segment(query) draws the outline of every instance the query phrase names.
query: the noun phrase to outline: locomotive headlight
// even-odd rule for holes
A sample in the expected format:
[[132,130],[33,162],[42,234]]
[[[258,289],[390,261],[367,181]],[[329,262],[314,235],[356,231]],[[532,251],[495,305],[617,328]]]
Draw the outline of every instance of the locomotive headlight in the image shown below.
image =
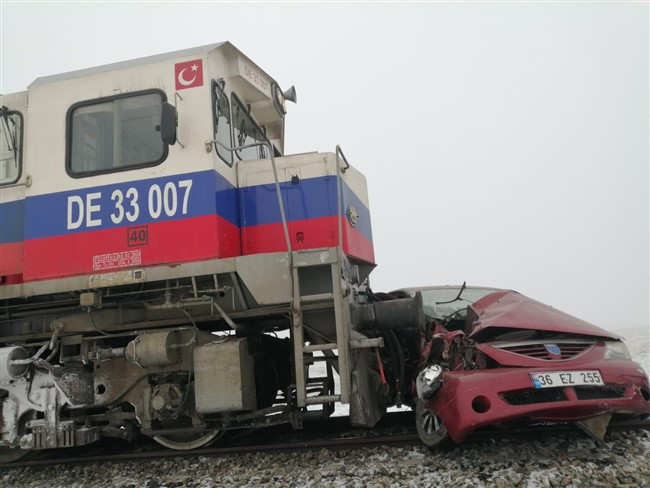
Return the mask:
[[621,341],[608,341],[604,344],[606,345],[605,356],[605,360],[627,360],[632,359],[628,349],[625,344]]

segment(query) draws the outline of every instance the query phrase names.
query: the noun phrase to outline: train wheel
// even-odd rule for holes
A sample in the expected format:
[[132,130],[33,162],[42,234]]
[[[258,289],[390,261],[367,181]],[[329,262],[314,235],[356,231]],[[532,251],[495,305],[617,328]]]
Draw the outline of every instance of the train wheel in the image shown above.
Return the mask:
[[161,436],[154,436],[153,439],[157,442],[165,447],[175,450],[190,450],[202,447],[217,439],[223,435],[223,431],[216,431],[201,435],[193,434],[184,434]]
[[436,449],[448,444],[450,440],[447,430],[442,421],[435,412],[425,406],[425,402],[417,397],[416,401],[415,418],[417,432],[422,442],[431,449]]
[[25,449],[4,447],[0,447],[0,463],[11,463],[16,461],[24,457],[32,452],[31,450]]

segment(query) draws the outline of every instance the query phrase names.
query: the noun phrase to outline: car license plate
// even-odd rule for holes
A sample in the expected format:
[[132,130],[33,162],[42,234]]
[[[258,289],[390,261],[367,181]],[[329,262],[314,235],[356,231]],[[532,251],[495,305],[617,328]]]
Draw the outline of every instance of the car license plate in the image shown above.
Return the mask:
[[567,386],[604,385],[601,375],[598,371],[593,370],[589,371],[565,371],[551,372],[529,373],[534,386],[536,389]]

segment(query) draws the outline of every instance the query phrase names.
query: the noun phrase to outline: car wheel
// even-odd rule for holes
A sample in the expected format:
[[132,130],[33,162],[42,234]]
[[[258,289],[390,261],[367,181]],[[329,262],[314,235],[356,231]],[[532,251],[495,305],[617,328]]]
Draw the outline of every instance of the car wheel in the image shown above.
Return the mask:
[[421,441],[427,446],[432,449],[436,449],[444,447],[450,443],[450,438],[446,428],[442,421],[434,411],[425,406],[425,401],[418,398],[416,399],[415,418],[416,428]]

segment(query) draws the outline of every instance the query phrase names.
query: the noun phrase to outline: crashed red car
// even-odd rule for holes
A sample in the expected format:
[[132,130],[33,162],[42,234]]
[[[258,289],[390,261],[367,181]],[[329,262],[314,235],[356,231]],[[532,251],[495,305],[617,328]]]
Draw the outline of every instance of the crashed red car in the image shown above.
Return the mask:
[[412,370],[411,399],[415,409],[418,434],[427,446],[436,447],[450,440],[459,444],[478,428],[494,424],[507,425],[527,423],[561,423],[574,422],[592,437],[602,439],[611,416],[647,417],[650,413],[650,387],[647,374],[630,357],[628,350],[619,336],[513,291],[488,288],[463,287],[434,287],[402,289],[389,295],[398,298],[421,293],[427,320],[421,335],[417,366]]

